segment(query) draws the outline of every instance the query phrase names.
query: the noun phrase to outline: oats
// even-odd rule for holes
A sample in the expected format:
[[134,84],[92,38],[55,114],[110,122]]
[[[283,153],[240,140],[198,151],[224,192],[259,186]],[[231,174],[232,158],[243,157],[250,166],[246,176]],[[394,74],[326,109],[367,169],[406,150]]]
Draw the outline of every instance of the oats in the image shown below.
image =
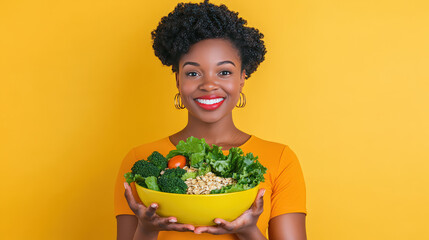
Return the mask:
[[[188,178],[185,182],[188,185],[187,194],[195,195],[204,194],[210,194],[211,191],[215,189],[220,189],[225,186],[232,184],[236,182],[234,179],[230,178],[222,178],[214,175],[214,173],[210,172],[203,176],[199,176],[195,179]],[[189,170],[197,171],[197,169],[191,167],[191,169]]]

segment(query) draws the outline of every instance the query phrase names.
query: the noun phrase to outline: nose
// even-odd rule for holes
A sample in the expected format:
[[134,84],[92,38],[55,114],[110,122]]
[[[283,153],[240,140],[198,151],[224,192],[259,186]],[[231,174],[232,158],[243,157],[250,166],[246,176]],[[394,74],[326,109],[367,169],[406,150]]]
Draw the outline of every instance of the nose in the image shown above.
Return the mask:
[[218,84],[216,78],[214,76],[206,75],[201,78],[202,81],[199,87],[200,90],[208,91],[212,91],[218,89]]

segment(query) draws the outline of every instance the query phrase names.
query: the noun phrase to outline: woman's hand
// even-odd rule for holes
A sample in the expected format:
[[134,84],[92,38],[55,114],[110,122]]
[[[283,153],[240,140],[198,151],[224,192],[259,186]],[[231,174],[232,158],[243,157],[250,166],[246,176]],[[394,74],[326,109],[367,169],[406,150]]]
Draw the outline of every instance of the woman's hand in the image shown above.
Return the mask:
[[204,233],[208,233],[217,235],[222,234],[236,234],[239,239],[266,239],[259,230],[256,225],[259,217],[263,211],[263,196],[265,192],[265,189],[260,189],[254,202],[252,206],[236,219],[231,222],[218,218],[214,219],[214,221],[218,226],[204,226],[198,227],[193,231],[197,234]]
[[181,224],[177,223],[177,219],[174,217],[163,218],[156,214],[156,210],[159,204],[153,203],[148,207],[135,201],[132,193],[131,188],[128,183],[124,182],[125,192],[125,197],[131,209],[134,213],[139,221],[138,226],[136,233],[139,232],[142,234],[153,235],[151,236],[157,235],[159,231],[176,231],[183,232],[188,231],[192,231],[196,228],[192,225],[186,224]]

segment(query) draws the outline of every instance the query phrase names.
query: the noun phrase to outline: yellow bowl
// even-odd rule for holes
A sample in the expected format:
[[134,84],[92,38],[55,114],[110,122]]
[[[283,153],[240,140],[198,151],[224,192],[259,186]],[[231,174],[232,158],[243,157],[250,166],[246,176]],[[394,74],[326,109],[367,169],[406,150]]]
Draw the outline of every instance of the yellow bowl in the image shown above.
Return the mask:
[[231,193],[221,194],[195,195],[181,194],[177,194],[154,191],[140,186],[136,183],[136,189],[140,198],[145,205],[148,206],[152,203],[156,203],[160,206],[157,210],[157,214],[163,217],[176,217],[179,223],[191,224],[195,226],[206,226],[215,225],[214,220],[216,218],[221,218],[230,221],[234,220],[250,207],[255,200],[259,187],[259,185],[251,189],[243,191]]

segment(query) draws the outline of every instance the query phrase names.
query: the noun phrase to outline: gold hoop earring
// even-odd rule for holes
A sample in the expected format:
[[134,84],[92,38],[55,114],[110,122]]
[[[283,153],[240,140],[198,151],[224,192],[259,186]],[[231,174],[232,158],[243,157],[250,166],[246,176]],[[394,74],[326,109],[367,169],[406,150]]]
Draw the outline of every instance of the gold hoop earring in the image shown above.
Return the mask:
[[244,94],[245,93],[240,92],[240,96],[238,105],[235,106],[238,108],[243,108],[246,104],[246,98]]
[[185,107],[182,102],[181,100],[180,93],[181,92],[177,93],[174,97],[174,105],[176,109],[184,109]]

